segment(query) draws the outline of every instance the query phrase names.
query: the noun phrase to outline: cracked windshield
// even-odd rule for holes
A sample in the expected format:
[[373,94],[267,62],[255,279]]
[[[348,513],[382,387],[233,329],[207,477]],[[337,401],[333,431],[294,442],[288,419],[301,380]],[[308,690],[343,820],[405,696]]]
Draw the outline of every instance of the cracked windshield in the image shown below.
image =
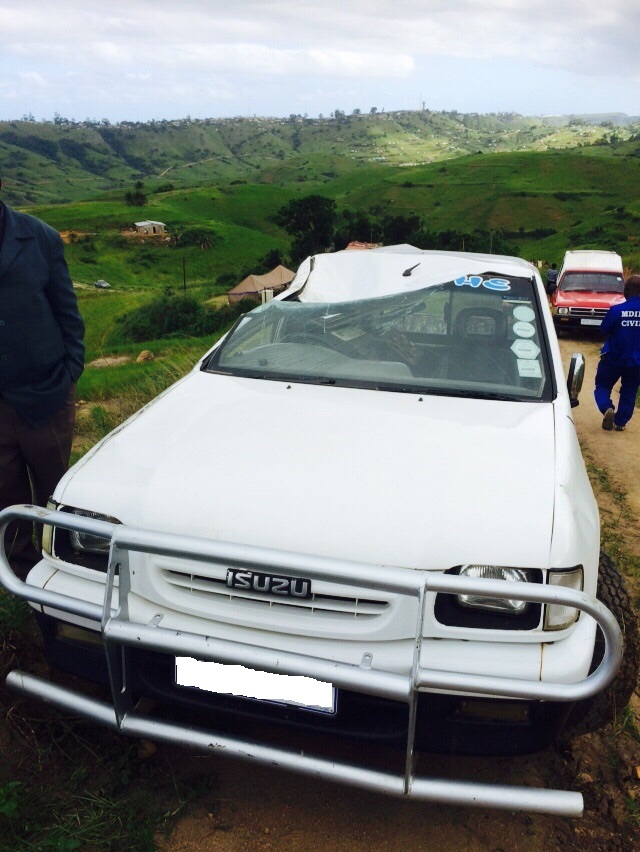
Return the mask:
[[349,302],[315,303],[272,301],[243,317],[207,363],[207,371],[258,378],[397,391],[526,400],[551,398],[546,346],[533,286],[529,279],[502,276],[488,272],[482,275],[466,275],[452,281],[403,294]]

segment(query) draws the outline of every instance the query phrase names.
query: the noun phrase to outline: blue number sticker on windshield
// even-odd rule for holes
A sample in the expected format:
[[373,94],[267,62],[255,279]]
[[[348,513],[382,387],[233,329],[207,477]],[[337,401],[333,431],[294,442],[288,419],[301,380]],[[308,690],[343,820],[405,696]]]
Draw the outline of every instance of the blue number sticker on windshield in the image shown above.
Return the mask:
[[499,278],[492,278],[483,281],[483,286],[491,290],[498,291],[506,291],[511,289],[511,286],[508,280]]
[[476,288],[482,286],[490,290],[497,291],[506,291],[512,289],[508,280],[500,278],[492,278],[486,279],[479,275],[465,275],[454,280],[455,286],[469,286]]
[[482,284],[484,279],[480,276],[476,275],[470,276],[462,276],[454,280],[455,286],[461,286],[468,285],[474,288],[478,287]]

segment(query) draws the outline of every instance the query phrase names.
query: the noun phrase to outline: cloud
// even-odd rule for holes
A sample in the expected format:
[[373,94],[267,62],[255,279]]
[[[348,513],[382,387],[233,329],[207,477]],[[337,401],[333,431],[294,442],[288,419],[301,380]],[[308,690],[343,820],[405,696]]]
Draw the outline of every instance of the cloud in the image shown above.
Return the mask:
[[[415,62],[409,54],[365,52],[350,50],[337,50],[326,47],[307,49],[283,49],[257,44],[224,44],[170,43],[160,47],[148,44],[135,45],[119,44],[111,42],[85,42],[74,48],[74,62],[76,66],[91,67],[99,63],[102,68],[122,69],[128,75],[149,74],[151,68],[198,72],[224,72],[265,76],[296,75],[320,75],[330,77],[406,77],[415,70]],[[69,48],[60,44],[39,45],[37,53],[39,59],[65,63]],[[14,56],[24,58],[33,54],[31,44],[17,43],[8,48]],[[144,68],[144,72],[128,70]]]
[[49,85],[48,81],[40,74],[34,71],[27,71],[18,73],[18,77],[24,84],[37,86],[41,88],[47,88]]
[[[457,62],[468,71],[471,92],[475,83],[474,62],[480,70],[500,62],[500,71],[491,82],[498,94],[503,85],[505,63],[513,63],[515,75],[523,66],[569,74],[591,81],[596,77],[626,82],[640,76],[640,53],[634,44],[640,27],[640,2],[633,0],[457,0],[303,0],[182,0],[111,0],[103,10],[82,0],[29,0],[28,4],[0,0],[0,50],[3,84],[0,94],[17,91],[30,95],[47,84],[63,98],[91,89],[107,93],[112,104],[115,92],[139,100],[152,79],[167,92],[186,89],[195,98],[211,91],[211,79],[220,99],[231,99],[236,92],[261,102],[260,92],[274,94],[270,82],[278,80],[302,101],[305,91],[334,87],[338,94],[353,84],[396,87],[403,83],[421,86],[420,69],[426,63],[441,62],[443,68]],[[85,79],[73,93],[61,92],[62,82],[75,72]]]
[[403,77],[411,73],[416,65],[410,55],[388,53],[384,55],[346,50],[337,50],[326,47],[310,49],[281,49],[251,44],[234,45],[194,45],[181,47],[173,54],[168,53],[159,63],[179,65],[183,69],[187,65],[197,69],[220,72],[232,69],[235,73],[272,76],[289,75],[308,75],[334,77]]
[[28,7],[0,0],[0,45],[15,55],[43,55],[64,63],[87,62],[89,54],[116,67],[142,61],[151,65],[165,65],[167,54],[198,57],[207,69],[264,73],[286,73],[299,59],[301,69],[330,76],[370,76],[377,63],[380,75],[404,76],[413,70],[415,57],[449,56],[480,59],[518,57],[588,73],[594,70],[615,74],[619,69],[616,59],[628,47],[625,61],[640,69],[633,42],[640,27],[640,4],[635,0],[562,0],[429,0],[356,0],[344,5],[341,0],[273,0],[268,4],[261,0],[186,0],[180,3],[145,0],[112,0],[105,12],[78,0],[61,0],[53,6],[46,0],[31,0]]

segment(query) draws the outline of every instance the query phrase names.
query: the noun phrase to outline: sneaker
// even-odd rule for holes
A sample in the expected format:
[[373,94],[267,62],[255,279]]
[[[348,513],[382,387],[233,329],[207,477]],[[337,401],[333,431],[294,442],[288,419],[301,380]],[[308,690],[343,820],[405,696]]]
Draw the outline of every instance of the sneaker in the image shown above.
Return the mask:
[[613,427],[615,431],[624,431],[626,427],[623,425],[615,424],[615,422]]
[[602,429],[606,431],[610,431],[613,429],[614,425],[613,421],[615,412],[613,408],[609,408],[604,414],[602,425]]

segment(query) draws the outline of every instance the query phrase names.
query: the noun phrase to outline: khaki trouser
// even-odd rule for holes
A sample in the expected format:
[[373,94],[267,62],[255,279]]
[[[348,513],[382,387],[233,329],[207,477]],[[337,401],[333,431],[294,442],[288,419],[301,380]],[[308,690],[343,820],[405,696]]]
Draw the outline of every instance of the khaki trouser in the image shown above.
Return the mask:
[[[31,503],[44,506],[68,467],[72,442],[75,417],[75,385],[72,385],[66,403],[47,423],[35,428],[31,427],[4,399],[0,398],[0,510],[14,504]],[[33,526],[29,522],[12,523],[8,528],[5,540],[5,547],[12,569],[24,580],[29,571],[40,559],[41,524],[36,525],[36,535],[39,546],[37,551],[33,544]]]

